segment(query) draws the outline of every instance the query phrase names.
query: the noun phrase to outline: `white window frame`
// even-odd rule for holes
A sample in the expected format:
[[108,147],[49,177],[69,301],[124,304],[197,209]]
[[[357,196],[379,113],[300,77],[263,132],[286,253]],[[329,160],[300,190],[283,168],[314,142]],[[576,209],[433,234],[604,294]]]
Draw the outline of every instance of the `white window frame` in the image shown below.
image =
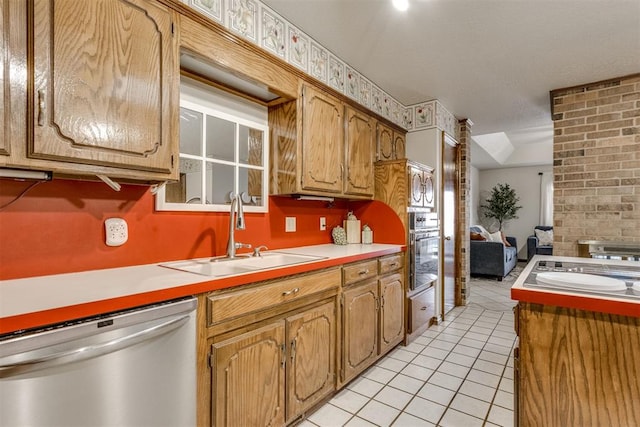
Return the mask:
[[[203,114],[203,127],[202,131],[203,139],[206,135],[206,116],[211,116],[235,123],[234,161],[218,159],[206,156],[206,140],[201,141],[200,150],[200,155],[193,155],[180,153],[180,159],[184,158],[202,162],[201,185],[202,191],[199,203],[172,203],[166,201],[164,185],[156,194],[156,211],[177,211],[230,212],[230,203],[222,204],[207,204],[205,198],[207,187],[211,183],[207,181],[206,167],[207,163],[222,164],[234,167],[234,186],[233,193],[238,195],[239,187],[239,170],[244,169],[252,169],[262,171],[262,205],[244,204],[244,212],[268,212],[269,168],[269,128],[267,123],[261,123],[251,119],[251,113],[248,114],[240,108],[236,110],[233,104],[243,102],[233,100],[228,105],[219,105],[216,101],[219,95],[211,96],[201,93],[202,89],[195,89],[188,87],[181,87],[180,106]],[[263,138],[262,165],[259,166],[239,162],[239,134],[238,130],[240,125],[263,131]],[[228,111],[222,111],[220,107],[224,107]]]

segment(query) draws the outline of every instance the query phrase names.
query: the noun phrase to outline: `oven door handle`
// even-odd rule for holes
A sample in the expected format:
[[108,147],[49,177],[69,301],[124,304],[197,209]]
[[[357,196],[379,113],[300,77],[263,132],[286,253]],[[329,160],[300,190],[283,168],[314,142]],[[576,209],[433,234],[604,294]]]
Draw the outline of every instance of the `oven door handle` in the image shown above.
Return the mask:
[[422,236],[420,237],[416,236],[415,239],[416,242],[419,242],[424,240],[437,239],[439,240],[440,236],[438,235],[434,236]]

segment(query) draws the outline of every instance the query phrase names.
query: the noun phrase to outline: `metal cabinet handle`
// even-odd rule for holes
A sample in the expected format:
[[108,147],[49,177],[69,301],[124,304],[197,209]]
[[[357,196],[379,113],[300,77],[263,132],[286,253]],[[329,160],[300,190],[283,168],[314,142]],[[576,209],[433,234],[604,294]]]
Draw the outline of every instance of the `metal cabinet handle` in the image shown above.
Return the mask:
[[281,350],[282,356],[281,363],[281,367],[284,368],[286,364],[286,346],[285,344],[281,344]]
[[295,338],[291,343],[291,362],[292,366],[295,361],[296,348],[297,338]]
[[422,311],[426,311],[427,307],[425,306],[424,306],[419,309]]
[[295,287],[297,288],[291,289],[293,290],[286,291],[282,293],[283,296],[287,296],[293,294],[295,294],[299,292],[299,288]]
[[391,262],[390,267],[397,267],[398,265],[398,263],[396,262],[392,263]]
[[364,275],[369,273],[369,270],[367,269],[366,270],[362,270],[357,274],[361,275]]
[[45,98],[44,91],[42,90],[38,90],[38,106],[37,125],[40,126],[44,126],[44,116],[45,102]]
[[447,236],[446,235],[445,240],[451,240],[451,236]]

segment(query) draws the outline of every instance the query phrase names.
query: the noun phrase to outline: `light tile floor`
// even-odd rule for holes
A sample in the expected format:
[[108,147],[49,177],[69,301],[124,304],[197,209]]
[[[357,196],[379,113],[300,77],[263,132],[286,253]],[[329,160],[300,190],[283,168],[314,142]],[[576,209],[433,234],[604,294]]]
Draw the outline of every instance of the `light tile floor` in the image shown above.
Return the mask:
[[300,424],[304,427],[369,426],[439,426],[446,427],[513,426],[513,349],[515,338],[512,308],[515,304],[510,298],[510,288],[522,266],[501,282],[471,278],[471,301],[466,307],[456,307],[446,317],[446,321],[431,327],[408,346],[399,346],[353,381],[344,389]]

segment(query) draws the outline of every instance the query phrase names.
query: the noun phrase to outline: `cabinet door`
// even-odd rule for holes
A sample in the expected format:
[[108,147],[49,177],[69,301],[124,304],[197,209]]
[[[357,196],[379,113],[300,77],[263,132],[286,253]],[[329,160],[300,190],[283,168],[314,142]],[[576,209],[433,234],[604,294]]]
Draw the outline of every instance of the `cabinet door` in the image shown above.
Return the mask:
[[318,307],[288,318],[287,323],[287,341],[289,346],[287,380],[287,422],[294,418],[335,390],[335,349],[336,337],[335,314],[335,303],[328,303]]
[[380,287],[380,353],[384,353],[402,340],[404,335],[404,315],[403,304],[404,296],[402,275],[398,274],[394,274],[379,279]]
[[373,163],[375,130],[374,121],[371,117],[357,111],[347,106],[346,113],[346,157],[345,162],[347,166],[345,177],[345,184],[344,193],[356,195],[373,196],[374,188]]
[[434,189],[433,174],[427,171],[423,171],[423,202],[425,207],[435,207],[434,200]]
[[215,426],[279,426],[285,424],[285,342],[285,321],[279,321],[267,326],[212,345],[213,364],[212,392],[213,418]]
[[410,193],[409,198],[409,206],[416,207],[423,207],[423,175],[421,170],[414,167],[409,167],[409,178],[410,182],[409,189]]
[[318,190],[335,193],[341,193],[343,186],[343,175],[344,165],[343,160],[344,146],[343,105],[337,100],[309,86],[305,86],[303,92],[302,143],[302,188],[308,190]]
[[393,145],[394,141],[392,129],[386,126],[379,123],[378,126],[378,139],[377,156],[378,160],[390,160],[394,159],[394,154]]
[[436,315],[435,310],[435,287],[432,286],[424,291],[409,298],[408,316],[409,320],[409,332],[412,333],[430,324],[432,318]]
[[343,322],[344,333],[342,375],[343,382],[347,382],[371,364],[377,356],[378,326],[378,281],[374,279],[344,291]]
[[177,153],[177,141],[171,134],[178,127],[174,122],[177,118],[177,58],[172,32],[172,13],[159,3],[143,0],[34,0],[33,5],[33,60],[32,91],[29,95],[30,131],[28,155],[33,158],[112,166],[171,174],[175,169],[171,156]]
[[405,135],[394,132],[394,142],[393,146],[394,150],[394,159],[402,159],[406,158],[406,142]]
[[9,14],[9,2],[3,0],[0,4],[0,120],[2,124],[0,131],[0,154],[4,155],[8,155],[10,146],[9,139],[10,126],[9,97],[9,64],[6,62],[10,59],[8,44],[9,46],[9,31],[10,27]]

